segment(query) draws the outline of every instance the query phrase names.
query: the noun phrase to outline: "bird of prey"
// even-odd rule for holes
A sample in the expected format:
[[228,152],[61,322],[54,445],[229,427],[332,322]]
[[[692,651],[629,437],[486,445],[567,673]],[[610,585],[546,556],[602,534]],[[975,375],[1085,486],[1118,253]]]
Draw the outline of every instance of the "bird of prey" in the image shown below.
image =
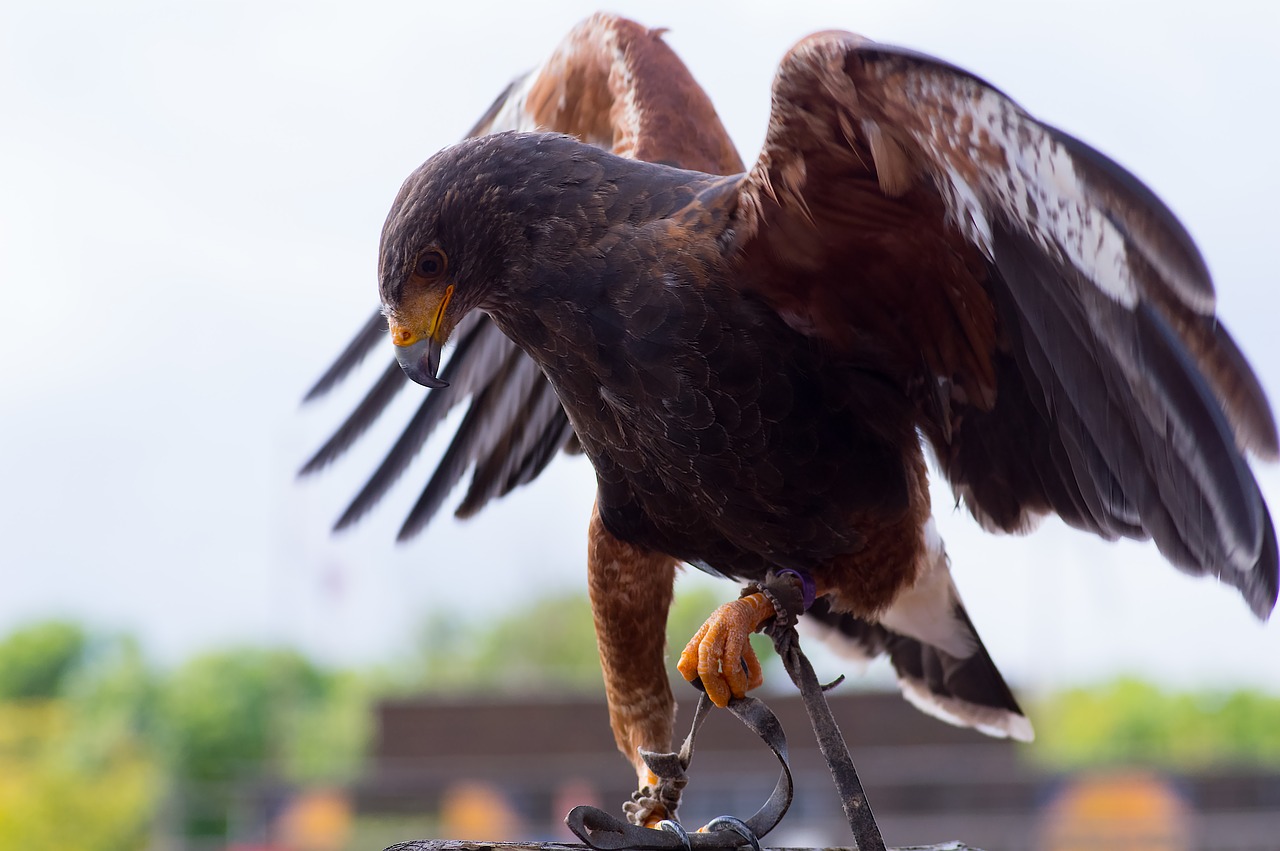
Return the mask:
[[[1104,538],[1151,539],[1173,566],[1235,586],[1258,618],[1268,618],[1278,595],[1276,532],[1245,456],[1276,458],[1277,427],[1256,377],[1215,313],[1214,288],[1199,250],[1168,208],[1139,180],[1094,148],[1032,117],[984,80],[937,59],[842,32],[820,32],[794,45],[777,69],[764,151],[745,169],[707,97],[655,30],[600,14],[578,26],[539,69],[511,83],[464,141],[433,156],[405,181],[384,224],[377,313],[312,392],[323,393],[389,333],[397,360],[305,470],[322,468],[359,436],[409,378],[432,389],[388,456],[338,524],[347,525],[376,503],[451,407],[468,408],[401,535],[418,533],[469,470],[461,517],[536,477],[559,449],[587,454],[599,484],[589,532],[589,583],[613,732],[640,781],[633,821],[650,824],[671,810],[637,751],[669,751],[674,712],[662,638],[679,562],[747,583],[785,574],[802,592],[809,622],[861,657],[888,654],[907,698],[931,714],[997,735],[1030,738],[1030,727],[967,617],[930,515],[927,453],[976,520],[992,532],[1025,532],[1048,513]],[[685,649],[677,668],[723,705],[761,681],[747,635],[776,614],[775,599],[756,590],[718,609]]]

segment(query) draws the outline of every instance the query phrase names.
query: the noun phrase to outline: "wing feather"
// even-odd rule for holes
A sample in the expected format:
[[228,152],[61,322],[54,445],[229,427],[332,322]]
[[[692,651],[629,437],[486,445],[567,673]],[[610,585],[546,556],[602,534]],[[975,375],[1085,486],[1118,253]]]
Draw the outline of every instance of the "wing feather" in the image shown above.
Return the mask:
[[[550,384],[538,375],[527,381],[527,393],[518,416],[512,417],[505,425],[505,430],[477,463],[467,493],[455,512],[457,517],[469,517],[479,510],[491,499],[505,494],[541,470],[567,438],[568,421]],[[531,360],[525,359],[523,364],[532,364]]]
[[455,334],[458,343],[441,371],[441,378],[450,382],[449,386],[427,394],[393,446],[365,485],[335,524],[335,530],[344,529],[365,515],[402,475],[435,429],[453,408],[467,401],[490,385],[499,369],[515,348],[490,322],[475,313],[475,320],[468,316]]
[[1258,616],[1266,617],[1276,601],[1277,569],[1274,528],[1243,453],[1277,454],[1276,424],[1256,376],[1216,317],[1213,285],[1202,255],[1171,211],[1138,178],[1084,143],[1037,121],[982,79],[935,59],[844,33],[823,33],[803,41],[786,56],[775,81],[773,110],[764,150],[740,192],[738,248],[749,287],[850,358],[874,359],[920,398],[921,423],[959,497],[989,527],[1018,532],[1047,511],[1104,536],[1152,537],[1168,559],[1183,570],[1214,575],[1239,589]]
[[[575,28],[540,67],[513,80],[469,132],[469,137],[510,130],[545,130],[568,133],[622,155],[717,173],[741,172],[742,163],[707,96],[657,32],[616,16],[597,14]],[[558,451],[579,452],[579,443],[552,388],[534,362],[505,337],[486,315],[475,313],[455,333],[456,344],[441,375],[451,386],[429,392],[377,469],[334,525],[345,529],[374,507],[400,478],[447,413],[463,403],[468,410],[402,528],[401,540],[424,529],[456,485],[471,471],[471,481],[456,515],[469,517],[489,502],[536,478]],[[301,469],[302,476],[324,468],[358,440],[407,384],[394,360],[343,424]],[[381,340],[387,326],[381,314],[376,314],[306,396],[311,401],[342,381]]]
[[322,469],[345,453],[377,419],[396,396],[409,382],[399,364],[393,360],[386,368],[377,381],[340,427],[306,463],[298,475],[309,475]]
[[407,540],[419,532],[434,516],[453,487],[478,456],[483,455],[495,424],[502,423],[510,397],[504,395],[507,380],[518,364],[520,355],[510,352],[504,359],[493,380],[476,395],[456,433],[419,498],[407,517],[398,535],[398,540]]
[[[1240,445],[1274,458],[1278,446],[1276,423],[1256,377],[1225,334],[1217,334],[1214,288],[1206,264],[1187,231],[1163,202],[1135,176],[1084,142],[1035,120],[1009,99],[979,79],[912,52],[864,44],[845,57],[845,68],[872,115],[863,120],[876,122],[888,136],[905,136],[918,152],[923,171],[930,172],[949,201],[950,216],[963,227],[972,222],[971,240],[986,243],[996,219],[1024,232],[1047,255],[1070,263],[1098,290],[1129,308],[1148,301],[1160,309],[1207,376],[1240,438]],[[958,117],[952,124],[939,119],[947,114]]]
[[[1217,564],[1224,571],[1248,573],[1260,556],[1262,505],[1253,494],[1252,477],[1233,443],[1228,424],[1205,383],[1157,314],[1145,305],[1129,312],[1108,299],[1094,298],[1094,315],[1027,241],[997,232],[995,261],[1026,286],[1012,287],[1022,321],[1043,349],[1035,371],[1042,380],[1055,381],[1053,420],[1068,406],[1084,429],[1081,437],[1099,449],[1121,495],[1132,501],[1141,522],[1163,552],[1174,564],[1199,573]],[[1113,357],[1082,357],[1081,352],[1102,352]],[[1111,340],[1127,340],[1130,344],[1105,348]]]
[[353,339],[321,377],[310,389],[304,398],[304,402],[310,402],[325,395],[335,386],[343,381],[383,339],[381,335],[387,333],[388,327],[385,317],[376,309],[373,315],[361,328]]

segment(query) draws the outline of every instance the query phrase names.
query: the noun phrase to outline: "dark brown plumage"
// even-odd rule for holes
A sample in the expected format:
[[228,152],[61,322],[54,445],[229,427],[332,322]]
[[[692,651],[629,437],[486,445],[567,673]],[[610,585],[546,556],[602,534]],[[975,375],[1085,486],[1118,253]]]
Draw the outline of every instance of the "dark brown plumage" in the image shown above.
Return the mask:
[[[739,579],[761,580],[769,569],[792,568],[815,577],[821,599],[809,615],[863,655],[890,654],[908,697],[932,713],[1000,735],[1029,736],[1030,729],[964,612],[931,520],[922,434],[964,504],[991,530],[1022,531],[1048,512],[1105,537],[1151,538],[1173,564],[1236,586],[1259,618],[1269,616],[1277,596],[1276,534],[1244,454],[1277,455],[1276,425],[1256,379],[1214,314],[1212,282],[1191,239],[1151,191],[1101,153],[1031,118],[983,81],[939,61],[841,33],[823,33],[797,44],[779,68],[766,147],[750,172],[724,177],[739,166],[709,103],[655,33],[600,15],[580,27],[539,72],[512,85],[475,132],[543,126],[664,165],[620,157],[566,136],[512,131],[473,139],[435,155],[405,182],[383,230],[379,290],[402,367],[422,383],[435,384],[441,345],[451,337],[459,343],[410,427],[340,525],[368,510],[451,406],[470,397],[469,413],[404,529],[420,530],[469,467],[475,471],[460,514],[535,477],[559,447],[582,448],[599,480],[590,554],[591,589],[615,734],[644,785],[649,779],[634,750],[668,748],[672,704],[662,667],[661,629],[676,561]],[[403,382],[390,371],[307,469],[320,467],[352,441]],[[682,662],[720,696],[739,691],[738,650],[717,645],[711,663]],[[328,387],[380,336],[372,322],[321,383]]]

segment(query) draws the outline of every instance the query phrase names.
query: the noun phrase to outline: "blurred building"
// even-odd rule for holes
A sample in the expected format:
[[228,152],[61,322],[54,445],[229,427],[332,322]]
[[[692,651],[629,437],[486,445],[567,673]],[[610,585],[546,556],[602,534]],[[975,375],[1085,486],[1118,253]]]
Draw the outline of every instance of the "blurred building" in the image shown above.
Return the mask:
[[[944,724],[918,713],[897,694],[838,692],[829,697],[889,845],[914,845],[959,839],[986,851],[1115,849],[1129,851],[1277,851],[1280,847],[1280,773],[1242,769],[1183,776],[1132,770],[1071,776],[1053,773],[1031,763],[1018,746]],[[629,768],[615,750],[603,701],[588,699],[523,701],[409,699],[384,702],[379,708],[377,735],[369,771],[356,792],[356,809],[362,819],[428,814],[427,834],[400,838],[567,840],[562,817],[576,803],[590,803],[616,813],[632,789]],[[681,815],[683,822],[698,825],[721,813],[748,817],[766,800],[778,776],[777,763],[765,747],[727,713],[714,713],[700,732]],[[830,847],[848,845],[848,834],[837,796],[797,695],[767,697],[787,732],[797,793],[791,811],[765,844],[772,846]],[[693,709],[687,701],[676,724],[682,736]]]

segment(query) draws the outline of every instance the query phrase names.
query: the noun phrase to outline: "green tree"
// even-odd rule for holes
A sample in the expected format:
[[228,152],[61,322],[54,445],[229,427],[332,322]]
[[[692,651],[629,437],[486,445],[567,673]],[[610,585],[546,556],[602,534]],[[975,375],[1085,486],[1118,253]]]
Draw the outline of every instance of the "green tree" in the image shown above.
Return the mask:
[[[584,593],[573,593],[539,600],[518,611],[487,620],[469,620],[452,613],[432,614],[422,630],[418,683],[434,693],[457,691],[491,691],[527,694],[532,691],[545,690],[599,693],[603,687],[589,597]],[[733,586],[725,582],[723,595],[705,587],[678,593],[668,618],[666,634],[669,673],[676,678],[675,659],[686,643],[716,607],[736,595]],[[767,657],[768,639],[757,634],[751,640],[763,662]]]
[[80,627],[63,621],[48,621],[31,625],[13,632],[0,645],[0,700],[9,700],[53,697],[57,695],[65,680],[84,656],[87,644],[86,635]]
[[159,774],[146,734],[145,707],[152,682],[135,642],[112,637],[89,637],[78,627],[55,622],[25,628],[0,644],[8,691],[0,706],[0,848],[45,851],[73,848],[88,851],[132,851],[148,846],[159,788]]
[[283,737],[299,708],[316,699],[323,688],[321,674],[296,652],[247,648],[217,652],[193,658],[173,673],[164,687],[161,704],[170,763],[181,778],[202,782],[224,782],[264,770],[274,771],[280,763]]
[[159,677],[148,664],[136,639],[129,635],[92,638],[84,660],[65,681],[61,693],[73,712],[74,726],[67,741],[81,763],[91,767],[110,757],[116,748],[127,742],[154,757]]
[[1037,758],[1062,767],[1123,763],[1134,763],[1173,768],[1192,768],[1215,764],[1234,763],[1280,765],[1280,697],[1247,690],[1235,691],[1167,692],[1148,682],[1124,677],[1101,687],[1065,691],[1040,702],[1034,707],[1039,740],[1031,752]]
[[238,787],[265,779],[301,784],[349,780],[357,775],[368,735],[371,693],[360,676],[325,672],[293,650],[243,648],[216,652],[194,658],[173,673],[163,688],[159,705],[167,765],[179,789],[176,803],[183,814],[184,832],[192,836],[225,838]]
[[448,612],[428,618],[421,637],[420,682],[431,691],[491,691],[525,693],[547,689],[591,692],[600,688],[601,679],[590,606],[584,593],[541,599],[518,611],[488,620],[464,620]]
[[122,742],[87,765],[75,748],[67,746],[77,726],[74,710],[61,700],[29,700],[0,704],[0,847],[25,851],[140,851],[148,846],[157,789],[157,776],[154,765],[136,741]]

